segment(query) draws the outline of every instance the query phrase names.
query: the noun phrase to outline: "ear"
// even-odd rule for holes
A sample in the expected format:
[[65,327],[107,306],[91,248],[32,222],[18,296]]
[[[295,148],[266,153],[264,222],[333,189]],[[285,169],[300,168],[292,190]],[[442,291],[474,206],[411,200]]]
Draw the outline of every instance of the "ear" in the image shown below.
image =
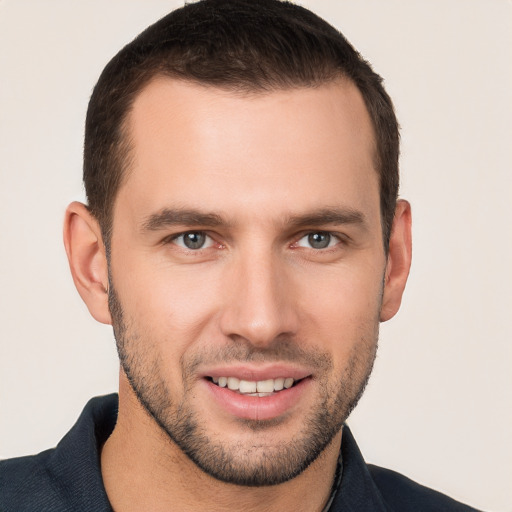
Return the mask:
[[390,239],[385,276],[383,300],[380,316],[382,322],[390,319],[398,312],[408,276],[411,263],[412,251],[411,224],[411,208],[409,203],[404,200],[399,200],[396,207]]
[[82,299],[95,319],[102,323],[111,324],[111,318],[108,306],[108,268],[104,245],[99,224],[83,203],[73,202],[67,207],[64,224],[64,243],[74,283]]

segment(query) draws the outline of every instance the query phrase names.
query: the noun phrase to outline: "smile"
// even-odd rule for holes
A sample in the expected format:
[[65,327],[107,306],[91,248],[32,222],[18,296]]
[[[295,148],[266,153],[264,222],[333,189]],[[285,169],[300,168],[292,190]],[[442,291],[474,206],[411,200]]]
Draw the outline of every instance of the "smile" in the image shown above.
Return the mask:
[[303,404],[303,400],[311,397],[311,393],[315,392],[315,379],[310,368],[303,368],[286,363],[268,363],[259,365],[249,364],[228,364],[222,367],[204,369],[200,379],[207,394],[205,406],[224,415],[241,419],[257,421],[289,417],[291,413]]
[[211,381],[218,386],[222,388],[227,387],[229,390],[237,392],[243,395],[263,397],[271,396],[276,392],[291,388],[296,382],[294,378],[290,377],[285,377],[255,381],[239,379],[236,377],[222,377],[211,377]]

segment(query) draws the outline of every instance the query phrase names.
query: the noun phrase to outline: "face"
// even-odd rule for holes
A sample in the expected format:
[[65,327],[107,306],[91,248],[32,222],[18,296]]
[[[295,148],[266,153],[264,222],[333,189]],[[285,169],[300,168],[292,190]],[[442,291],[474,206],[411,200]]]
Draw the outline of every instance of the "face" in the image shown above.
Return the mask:
[[329,445],[361,394],[370,373],[376,350],[386,259],[383,248],[377,175],[373,163],[374,148],[371,123],[358,90],[349,83],[339,82],[315,88],[242,95],[161,78],[150,84],[137,98],[128,122],[133,148],[131,167],[116,199],[111,246],[109,303],[123,369],[132,390],[158,425],[195,464],[217,479],[242,485],[269,485],[284,482],[300,473]]

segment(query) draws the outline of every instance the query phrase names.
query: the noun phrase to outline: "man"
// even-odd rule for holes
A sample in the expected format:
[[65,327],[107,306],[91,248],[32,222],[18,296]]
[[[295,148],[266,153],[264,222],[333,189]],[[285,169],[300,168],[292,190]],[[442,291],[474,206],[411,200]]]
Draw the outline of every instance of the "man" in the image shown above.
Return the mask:
[[121,366],[118,395],[91,400],[75,426],[55,449],[33,457],[4,461],[0,466],[0,510],[286,510],[472,510],[395,473],[365,464],[345,421],[360,397],[370,375],[376,353],[379,322],[389,320],[398,311],[411,260],[410,205],[398,199],[398,127],[391,102],[378,77],[337,31],[303,8],[273,0],[205,0],[169,14],[124,48],[105,68],[91,98],[86,124],[84,179],[89,204],[72,203],[67,210],[63,237],[75,285],[95,320],[113,325]]

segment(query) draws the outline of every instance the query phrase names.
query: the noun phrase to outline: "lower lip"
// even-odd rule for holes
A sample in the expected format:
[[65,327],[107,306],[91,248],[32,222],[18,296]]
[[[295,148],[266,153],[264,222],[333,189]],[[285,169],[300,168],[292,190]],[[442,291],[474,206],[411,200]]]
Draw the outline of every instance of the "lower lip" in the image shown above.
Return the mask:
[[268,420],[276,418],[285,414],[291,411],[293,407],[297,404],[311,382],[311,378],[304,378],[292,387],[275,393],[271,396],[261,397],[249,396],[241,394],[231,390],[226,387],[220,387],[209,380],[205,380],[209,390],[213,396],[215,401],[227,412],[232,415],[241,419],[256,420]]

